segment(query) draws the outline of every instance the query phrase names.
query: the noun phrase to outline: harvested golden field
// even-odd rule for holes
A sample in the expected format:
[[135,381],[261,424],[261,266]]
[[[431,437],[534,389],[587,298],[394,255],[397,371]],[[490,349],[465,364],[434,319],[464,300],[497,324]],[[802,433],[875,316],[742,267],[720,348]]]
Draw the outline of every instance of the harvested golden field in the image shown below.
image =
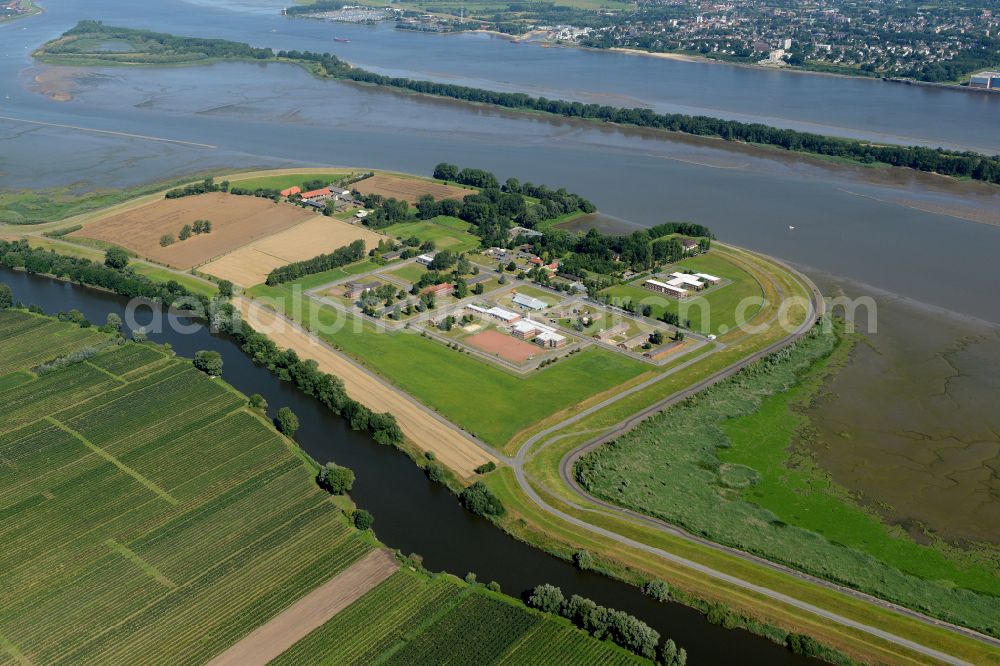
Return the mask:
[[[316,217],[314,213],[293,205],[252,197],[231,195],[223,193],[209,193],[176,199],[163,199],[96,221],[69,235],[106,241],[133,251],[142,256],[179,269],[188,269],[216,258],[254,241],[291,228],[305,221]],[[160,247],[160,237],[169,233],[176,238],[184,224],[192,224],[197,220],[209,220],[212,224],[212,233],[195,235],[166,247]]]
[[218,278],[230,280],[235,284],[247,287],[263,283],[269,272],[275,268],[314,257],[345,246],[358,239],[364,240],[366,249],[373,249],[385,237],[365,227],[353,225],[330,217],[312,216],[311,220],[252,243],[201,267],[201,271]]
[[448,185],[421,179],[382,174],[378,174],[372,177],[359,181],[351,185],[351,189],[366,194],[378,194],[384,197],[407,201],[412,204],[416,203],[420,196],[430,193],[436,200],[447,199],[461,199],[477,191],[456,186]]

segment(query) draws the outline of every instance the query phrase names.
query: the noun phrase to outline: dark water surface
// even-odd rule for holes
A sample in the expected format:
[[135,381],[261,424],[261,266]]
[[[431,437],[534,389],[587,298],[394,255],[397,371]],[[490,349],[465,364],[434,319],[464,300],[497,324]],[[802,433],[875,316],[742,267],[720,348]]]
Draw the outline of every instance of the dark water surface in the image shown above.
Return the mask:
[[[745,664],[802,664],[808,662],[782,647],[743,631],[727,630],[708,623],[700,613],[678,604],[659,604],[636,589],[597,574],[578,571],[572,565],[510,538],[487,521],[465,511],[445,487],[430,482],[404,453],[378,444],[368,436],[353,431],[328,409],[252,363],[231,339],[198,326],[196,331],[184,335],[172,330],[149,334],[151,340],[161,343],[169,342],[179,355],[191,357],[201,349],[216,349],[224,359],[223,378],[245,394],[260,393],[268,401],[270,414],[287,405],[297,414],[301,425],[296,438],[304,450],[321,463],[332,459],[355,470],[358,476],[351,494],[358,505],[371,511],[376,519],[374,530],[383,542],[406,553],[420,553],[428,569],[448,571],[460,576],[472,570],[482,582],[497,580],[505,592],[516,596],[544,581],[561,587],[566,594],[582,594],[604,605],[631,612],[688,650],[692,663],[726,663],[737,653]],[[0,279],[11,285],[18,300],[39,305],[49,313],[77,308],[93,322],[103,322],[110,311],[124,315],[126,301],[122,297],[0,267]],[[140,325],[150,321],[138,316]]]

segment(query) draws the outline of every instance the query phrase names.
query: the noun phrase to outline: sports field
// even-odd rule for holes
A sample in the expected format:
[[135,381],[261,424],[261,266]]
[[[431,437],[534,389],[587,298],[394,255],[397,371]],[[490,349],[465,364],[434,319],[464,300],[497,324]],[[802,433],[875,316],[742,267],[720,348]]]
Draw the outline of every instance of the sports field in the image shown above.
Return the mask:
[[221,279],[227,279],[238,285],[249,287],[264,282],[268,274],[275,268],[330,252],[360,239],[365,241],[366,249],[376,247],[385,237],[364,227],[350,224],[333,218],[308,214],[310,219],[294,227],[259,240],[200,267],[200,271]]
[[461,199],[476,192],[476,190],[441,183],[420,178],[383,174],[376,175],[354,183],[350,187],[364,195],[377,194],[387,198],[394,198],[407,201],[412,204],[416,203],[420,196],[431,195],[437,200],[448,199]]
[[[190,361],[168,356],[157,347],[129,343],[109,348],[93,358],[0,391],[0,540],[0,580],[5,596],[0,613],[0,655],[27,663],[138,663],[169,654],[171,663],[202,663],[373,549],[314,484],[311,471],[267,422],[245,409],[246,398],[193,368]],[[51,358],[72,326],[22,312],[0,312],[0,359],[24,345],[11,331],[38,322],[29,338]],[[31,368],[41,356],[19,362],[21,371]]]
[[[187,269],[225,254],[239,247],[293,227],[315,217],[314,213],[293,205],[254,197],[229,195],[224,193],[209,193],[175,199],[163,199],[107,217],[86,225],[69,236],[106,241],[126,248],[141,256],[181,269]],[[209,220],[212,224],[211,233],[193,235],[189,238],[164,247],[160,245],[161,235],[170,234],[176,239],[184,225],[191,225],[197,220]]]
[[536,345],[493,330],[488,330],[468,337],[463,341],[490,354],[494,354],[506,360],[516,363],[522,363],[532,357],[544,351]]

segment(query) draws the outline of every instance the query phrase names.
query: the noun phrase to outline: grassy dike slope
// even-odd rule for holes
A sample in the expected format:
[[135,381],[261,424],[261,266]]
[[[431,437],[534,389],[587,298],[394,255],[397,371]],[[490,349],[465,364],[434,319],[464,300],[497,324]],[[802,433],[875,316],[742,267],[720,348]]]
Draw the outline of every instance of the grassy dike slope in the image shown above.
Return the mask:
[[[0,311],[0,471],[0,535],[5,545],[0,557],[4,603],[0,613],[0,661],[44,664],[59,661],[130,664],[168,656],[171,663],[204,663],[379,546],[370,532],[359,532],[348,524],[339,501],[318,488],[313,479],[316,467],[292,442],[278,435],[262,415],[247,408],[247,399],[219,379],[211,379],[163,348],[151,344],[115,343],[109,335],[20,310]],[[346,651],[371,660],[414,653],[451,654],[454,650],[489,651],[495,661],[545,656],[555,645],[568,663],[642,664],[647,662],[611,644],[597,641],[564,620],[530,610],[516,600],[454,578],[404,569],[362,596],[283,655],[279,663],[337,663]],[[38,364],[83,349],[92,349],[90,359],[36,375]]]

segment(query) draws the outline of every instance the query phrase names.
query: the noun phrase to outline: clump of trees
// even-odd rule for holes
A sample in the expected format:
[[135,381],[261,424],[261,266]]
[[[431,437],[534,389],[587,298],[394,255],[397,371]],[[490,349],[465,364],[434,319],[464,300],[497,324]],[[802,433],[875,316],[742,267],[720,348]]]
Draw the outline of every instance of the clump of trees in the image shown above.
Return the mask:
[[124,249],[117,247],[113,247],[106,250],[104,264],[108,267],[118,271],[125,269],[129,263],[129,255]]
[[598,639],[608,639],[637,654],[652,659],[658,656],[666,666],[685,666],[687,657],[685,649],[678,649],[669,639],[658,653],[660,634],[639,619],[623,611],[604,607],[585,597],[574,595],[567,600],[560,588],[549,584],[543,584],[534,588],[528,598],[528,605],[545,612],[563,616]]
[[221,375],[223,366],[223,360],[219,352],[212,350],[203,350],[196,352],[193,363],[196,368],[211,376],[217,376]]
[[365,246],[364,241],[359,239],[344,247],[339,248],[328,254],[322,254],[307,260],[296,262],[273,269],[269,274],[266,280],[266,284],[271,286],[298,279],[304,276],[329,270],[361,260],[365,255]]
[[498,517],[504,515],[505,509],[499,498],[481,481],[477,481],[460,492],[459,500],[465,508],[478,515],[489,517]]
[[13,307],[14,303],[13,291],[7,283],[0,282],[0,310],[5,310]]
[[281,407],[277,412],[274,421],[276,428],[283,434],[290,438],[294,438],[300,426],[298,418],[292,410],[288,407]]
[[328,462],[320,471],[317,477],[318,484],[332,494],[341,495],[345,494],[351,491],[355,478],[354,472],[349,468],[340,466],[332,462]]

